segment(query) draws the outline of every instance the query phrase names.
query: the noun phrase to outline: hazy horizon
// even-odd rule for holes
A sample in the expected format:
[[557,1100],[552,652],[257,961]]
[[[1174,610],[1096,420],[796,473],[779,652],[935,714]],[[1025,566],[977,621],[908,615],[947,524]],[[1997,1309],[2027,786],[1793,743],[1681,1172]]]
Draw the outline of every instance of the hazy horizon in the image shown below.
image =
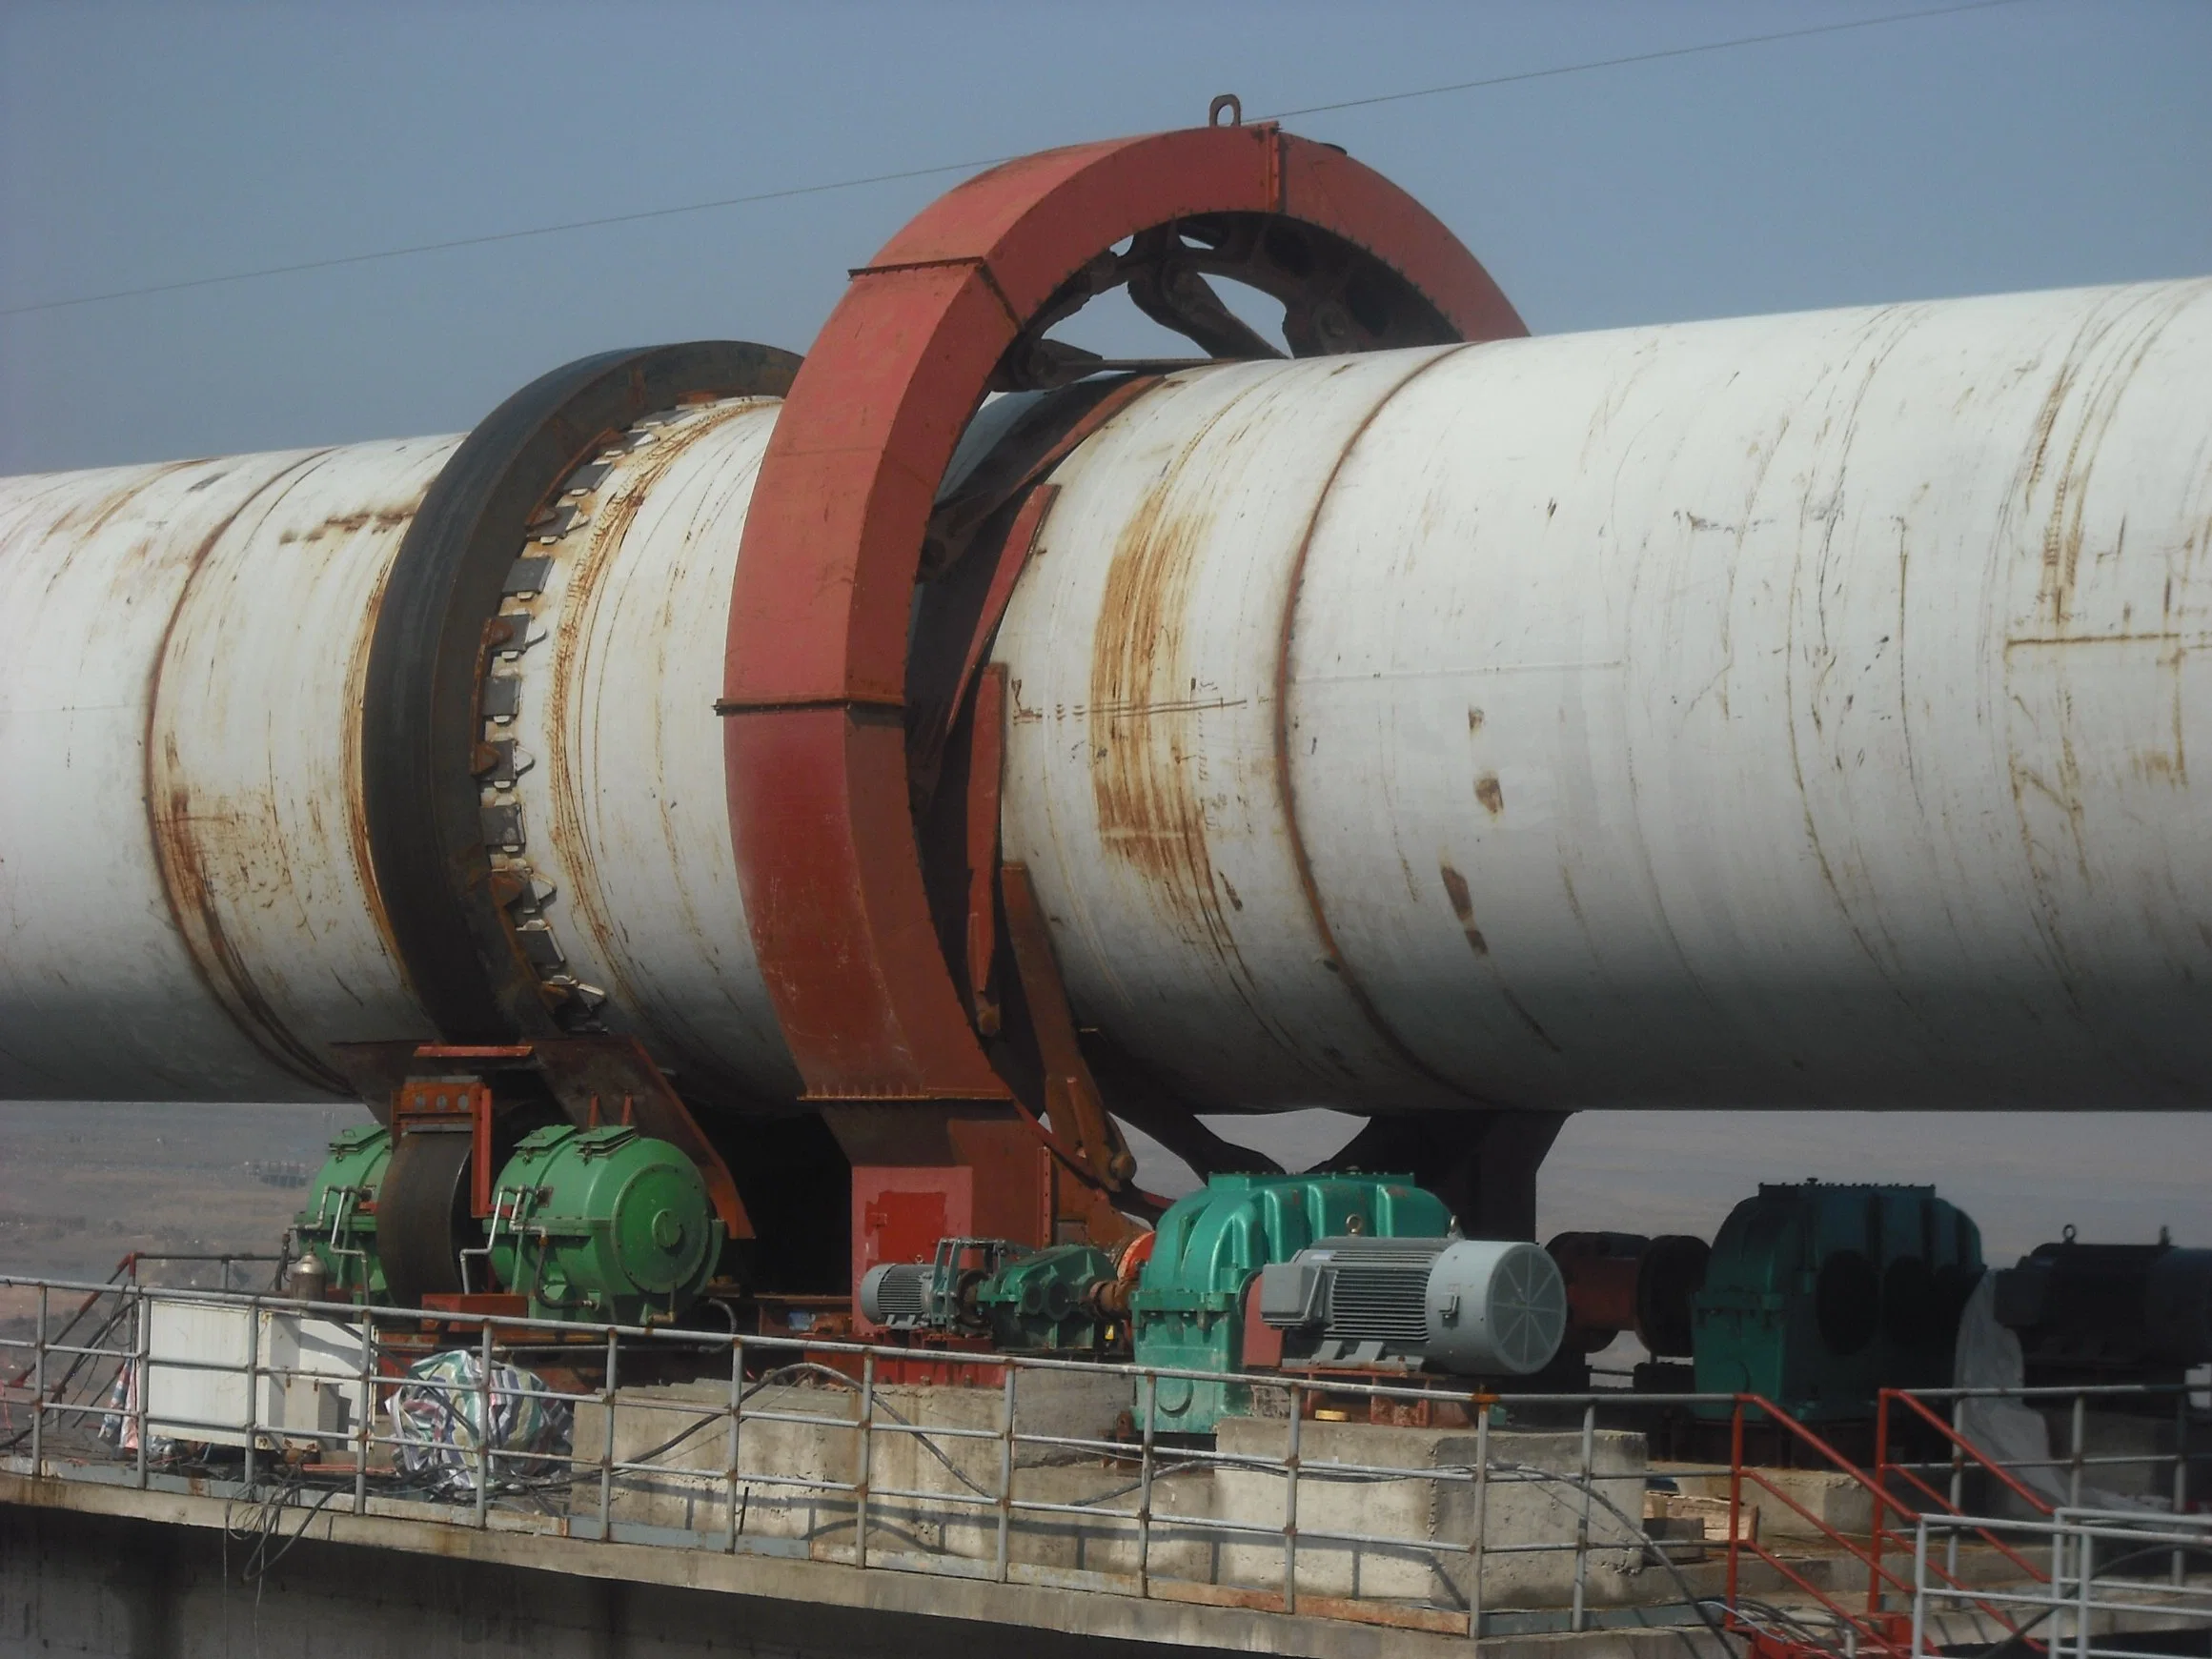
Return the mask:
[[[1539,1237],[1573,1229],[1695,1233],[1709,1239],[1731,1208],[1764,1182],[1870,1181],[1930,1184],[1978,1221],[1989,1260],[2005,1264],[2073,1224],[2092,1242],[2150,1243],[2166,1226],[2180,1244],[2212,1248],[2212,1117],[2203,1114],[1591,1112],[1571,1117],[1539,1179]],[[337,1129],[369,1119],[366,1107],[345,1103],[232,1105],[0,1102],[0,1270],[69,1278],[104,1277],[125,1251],[272,1250],[303,1192],[279,1182],[309,1177]],[[1225,1136],[1263,1149],[1290,1168],[1308,1167],[1335,1152],[1363,1120],[1322,1110],[1207,1120]],[[1195,1184],[1180,1162],[1135,1132],[1140,1184],[1173,1197]]]

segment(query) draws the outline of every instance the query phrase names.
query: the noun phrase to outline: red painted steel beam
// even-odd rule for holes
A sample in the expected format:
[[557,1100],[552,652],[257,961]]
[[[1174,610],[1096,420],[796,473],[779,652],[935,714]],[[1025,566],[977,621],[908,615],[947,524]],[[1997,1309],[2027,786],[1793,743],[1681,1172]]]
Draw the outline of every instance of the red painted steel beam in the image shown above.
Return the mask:
[[733,840],[758,958],[810,1099],[1010,1099],[970,1025],[928,912],[908,802],[903,701],[911,597],[935,492],[959,438],[1007,347],[1066,279],[1122,239],[1179,218],[1207,213],[1268,213],[1322,230],[1375,255],[1412,286],[1464,339],[1524,334],[1525,326],[1479,263],[1431,213],[1377,173],[1330,148],[1261,126],[1202,128],[1046,152],[1005,165],[958,187],[917,216],[854,279],[800,369],[761,468],[735,577],[722,700]]

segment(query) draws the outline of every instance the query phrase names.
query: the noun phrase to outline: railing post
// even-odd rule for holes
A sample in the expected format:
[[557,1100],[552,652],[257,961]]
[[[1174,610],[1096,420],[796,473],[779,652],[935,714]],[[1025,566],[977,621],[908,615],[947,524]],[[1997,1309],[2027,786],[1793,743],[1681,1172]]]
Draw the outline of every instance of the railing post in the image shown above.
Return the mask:
[[492,1384],[494,1329],[490,1318],[485,1316],[480,1329],[478,1400],[480,1413],[477,1439],[478,1480],[477,1485],[475,1525],[480,1528],[488,1527],[489,1493],[492,1482],[494,1427]]
[[[1960,1430],[1963,1398],[1954,1394],[1950,1413],[1952,1474],[1948,1498],[1949,1505],[1954,1514],[1963,1514],[1963,1481],[1965,1463],[1965,1449]],[[1951,1578],[1957,1579],[1961,1528],[1947,1528],[1945,1570]]]
[[[2091,1621],[2093,1603],[2092,1584],[2094,1573],[2095,1538],[2089,1527],[2077,1522],[2075,1529],[2078,1580],[2076,1659],[2088,1659],[2091,1646]],[[2081,1397],[2077,1395],[2078,1413]]]
[[[1877,1389],[1877,1402],[1871,1510],[1867,1611],[1878,1615],[1881,1609],[1881,1567],[1887,1522],[1890,1413],[1894,1396],[1891,1389]],[[1900,1518],[1906,1512],[1899,1505]]]
[[1731,1455],[1728,1547],[1726,1560],[1725,1593],[1730,1628],[1735,1627],[1738,1599],[1740,1539],[1742,1532],[1742,1477],[1744,1447],[1744,1403],[1740,1396],[1735,1401],[1731,1425]]
[[1593,1497],[1594,1400],[1586,1403],[1581,1429],[1579,1475],[1581,1486],[1581,1501],[1577,1522],[1571,1630],[1578,1633],[1587,1629],[1586,1606],[1591,1524]]
[[868,1498],[872,1476],[872,1443],[876,1361],[875,1351],[872,1347],[864,1354],[856,1456],[855,1503],[855,1567],[863,1569],[867,1564]]
[[611,1327],[607,1334],[602,1395],[604,1423],[599,1468],[600,1484],[599,1513],[600,1542],[611,1538],[612,1487],[617,1441],[617,1416],[619,1348],[619,1334]]
[[1015,1461],[1014,1426],[1016,1412],[1017,1371],[1009,1360],[1002,1363],[1003,1388],[996,1552],[996,1574],[1000,1582],[1007,1582],[1010,1570],[1010,1545]]
[[[258,1427],[258,1394],[260,1376],[258,1358],[261,1312],[257,1300],[248,1303],[246,1325],[248,1354],[246,1360],[246,1403],[245,1445],[242,1465],[243,1484],[249,1494],[255,1486]],[[146,1438],[141,1412],[140,1461],[144,1465]],[[142,1293],[140,1305],[143,1316],[145,1305]]]
[[[138,1487],[145,1490],[149,1484],[149,1406],[151,1387],[151,1314],[143,1288],[134,1285],[130,1293],[132,1299],[132,1371],[127,1390],[132,1404],[136,1444],[135,1477]],[[251,1482],[251,1452],[249,1448],[248,1478]]]
[[741,1335],[733,1334],[729,1403],[730,1420],[726,1443],[727,1481],[726,1503],[727,1552],[736,1553],[741,1523],[740,1481],[743,1394],[743,1371],[744,1345]]
[[2065,1635],[2064,1614],[2069,1604],[2065,1587],[2067,1553],[2065,1536],[2061,1517],[2055,1515],[2051,1535],[2051,1564],[2049,1577],[2050,1608],[2046,1617],[2050,1631],[2047,1652],[2058,1653]]
[[1283,1611],[1288,1615],[1296,1613],[1296,1584],[1299,1481],[1304,1403],[1302,1383],[1293,1381],[1289,1384],[1289,1416],[1285,1462],[1286,1481],[1283,1530],[1284,1578],[1282,1593]]
[[372,1450],[375,1400],[374,1379],[375,1324],[364,1310],[360,1325],[360,1362],[357,1371],[357,1391],[355,1406],[358,1420],[355,1436],[356,1455],[354,1498],[354,1513],[367,1513],[367,1475]]
[[1491,1405],[1478,1396],[1472,1527],[1470,1544],[1469,1637],[1477,1641],[1482,1637],[1490,1450]]
[[1149,1549],[1152,1511],[1157,1380],[1157,1373],[1147,1370],[1142,1380],[1140,1476],[1138,1516],[1138,1591],[1141,1598],[1149,1597]]
[[[2189,1390],[2184,1377],[2182,1389],[2178,1393],[2175,1425],[2176,1446],[2171,1493],[2173,1512],[2176,1516],[2186,1516],[2188,1497],[2187,1471],[2189,1449]],[[2179,1548],[2171,1555],[2170,1579],[2173,1586],[2182,1587],[2186,1585],[2186,1551]]]
[[2086,1396],[2078,1391],[2074,1398],[2071,1419],[2071,1471],[2069,1488],[2069,1507],[2078,1508],[2081,1506],[2085,1449],[2085,1415]]
[[[1916,1529],[1914,1592],[1911,1613],[1911,1659],[1921,1659],[1924,1649],[1925,1616],[1927,1593],[1927,1568],[1928,1525],[1926,1515],[1918,1517]],[[1955,1537],[1957,1528],[1950,1528]]]
[[[47,1286],[37,1287],[37,1324],[30,1333],[30,1481],[47,1472]],[[2187,1406],[2187,1397],[2184,1392],[2181,1402]]]

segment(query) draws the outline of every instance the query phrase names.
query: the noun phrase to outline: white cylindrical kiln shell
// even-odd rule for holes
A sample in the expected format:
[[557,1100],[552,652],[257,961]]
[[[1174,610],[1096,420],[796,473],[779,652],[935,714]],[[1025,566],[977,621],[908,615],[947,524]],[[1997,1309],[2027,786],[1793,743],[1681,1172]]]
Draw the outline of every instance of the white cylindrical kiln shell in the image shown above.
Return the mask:
[[[996,648],[1013,686],[1004,848],[1034,875],[1079,1016],[1206,1107],[2187,1106],[2212,1100],[2212,837],[2187,752],[2212,720],[2204,558],[2212,529],[2212,284],[2199,282],[1947,302],[1187,372],[1138,399],[1073,455]],[[359,825],[361,663],[397,543],[451,439],[0,481],[0,1098],[284,1099],[333,1091],[330,1042],[430,1036],[391,941]],[[786,1097],[797,1082],[750,945],[730,843],[716,718],[730,579],[772,405],[696,409],[617,458],[558,546],[517,676],[519,833],[563,966],[680,1076]]]
[[2212,283],[2199,281],[1654,328],[1185,374],[1126,412],[1073,456],[997,647],[1012,689],[1005,850],[1032,869],[1084,1018],[1206,1103],[1386,1106],[1485,1100],[1526,1106],[2201,1106],[2212,1101],[2212,799],[2201,752],[2211,736]]

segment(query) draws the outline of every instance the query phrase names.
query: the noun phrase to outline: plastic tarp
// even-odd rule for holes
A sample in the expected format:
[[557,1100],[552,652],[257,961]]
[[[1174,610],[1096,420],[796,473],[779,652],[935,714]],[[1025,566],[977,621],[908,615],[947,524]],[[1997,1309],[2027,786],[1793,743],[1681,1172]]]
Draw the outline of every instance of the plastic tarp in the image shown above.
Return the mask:
[[474,1493],[479,1475],[479,1447],[486,1447],[487,1407],[491,1459],[491,1487],[495,1489],[568,1477],[563,1462],[571,1441],[572,1408],[566,1401],[544,1398],[548,1386],[534,1373],[495,1360],[486,1387],[483,1361],[475,1349],[448,1349],[414,1364],[392,1398],[391,1410],[399,1466],[441,1493]]
[[[1957,1425],[1959,1436],[2043,1502],[2055,1507],[2072,1504],[2070,1469],[2049,1466],[2053,1455],[2048,1419],[2021,1400],[1982,1396],[1960,1399]],[[1955,1353],[1954,1383],[1959,1388],[2018,1390],[2025,1386],[2025,1357],[2018,1335],[1999,1323],[1995,1315],[1996,1273],[1985,1271],[1969,1298],[1961,1318]],[[2077,1506],[2104,1509],[2170,1509],[2170,1503],[2091,1487],[2084,1484]],[[2027,1507],[2014,1493],[1999,1493],[1994,1496],[2006,1512],[2024,1512]]]

